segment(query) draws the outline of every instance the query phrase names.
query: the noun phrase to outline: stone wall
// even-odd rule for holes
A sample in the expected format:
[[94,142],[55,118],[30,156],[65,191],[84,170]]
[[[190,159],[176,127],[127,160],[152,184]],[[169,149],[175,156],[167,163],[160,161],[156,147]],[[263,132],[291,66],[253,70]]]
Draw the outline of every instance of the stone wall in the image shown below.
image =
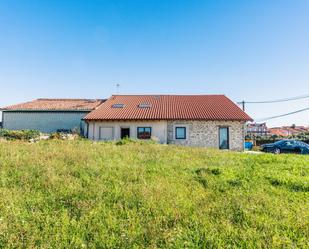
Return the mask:
[[[167,142],[171,144],[175,144],[193,146],[207,147],[214,148],[219,148],[219,127],[229,127],[229,148],[232,150],[236,150],[240,151],[243,150],[244,142],[244,122],[232,121],[168,121],[167,128]],[[186,139],[175,139],[175,127],[179,126],[186,127]]]

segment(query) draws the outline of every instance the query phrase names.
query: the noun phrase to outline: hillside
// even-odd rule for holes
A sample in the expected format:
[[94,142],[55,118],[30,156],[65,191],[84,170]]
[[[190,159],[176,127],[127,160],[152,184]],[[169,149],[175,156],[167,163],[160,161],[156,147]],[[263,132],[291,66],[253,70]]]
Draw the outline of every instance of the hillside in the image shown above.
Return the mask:
[[293,155],[258,155],[193,148],[134,143],[123,145],[116,145],[112,143],[95,143],[88,141],[55,141],[34,143],[0,141],[0,247],[87,248],[134,248],[249,248],[268,247],[305,248],[309,241],[309,157]]

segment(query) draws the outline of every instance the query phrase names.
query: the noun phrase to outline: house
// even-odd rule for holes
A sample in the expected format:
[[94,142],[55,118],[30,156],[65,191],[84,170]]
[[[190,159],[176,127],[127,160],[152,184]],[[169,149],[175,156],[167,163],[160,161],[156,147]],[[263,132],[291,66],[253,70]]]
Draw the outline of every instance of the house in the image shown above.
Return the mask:
[[268,134],[268,129],[266,124],[265,122],[263,123],[248,123],[246,127],[246,135],[252,138],[259,136],[267,136]]
[[280,137],[286,137],[296,135],[303,133],[309,132],[309,127],[299,126],[294,125],[290,126],[286,126],[278,127],[269,128],[268,131],[270,135],[275,135]]
[[83,133],[86,133],[83,119],[86,115],[100,106],[105,101],[100,99],[37,99],[32,101],[2,108],[2,125],[4,129],[16,130],[27,129],[32,129],[47,133],[50,133],[58,131],[68,131],[77,128]]
[[84,119],[87,123],[88,129],[87,138],[94,140],[117,140],[126,137],[141,139],[157,139],[160,143],[209,147],[224,149],[243,150],[244,141],[245,125],[247,121],[253,120],[234,103],[224,95],[113,95],[109,99],[87,115]]

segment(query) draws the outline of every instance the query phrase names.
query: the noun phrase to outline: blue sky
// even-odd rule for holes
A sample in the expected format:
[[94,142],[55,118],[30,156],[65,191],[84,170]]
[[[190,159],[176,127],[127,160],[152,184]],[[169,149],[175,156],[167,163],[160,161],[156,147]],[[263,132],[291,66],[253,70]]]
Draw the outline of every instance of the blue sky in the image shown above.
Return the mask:
[[[63,98],[105,98],[116,92],[115,84],[120,83],[120,93],[125,94],[139,93],[188,94],[225,94],[233,100],[265,100],[297,96],[309,93],[309,0],[212,0],[124,0],[112,1],[44,0],[28,1],[0,0],[0,106],[26,101],[40,97]],[[247,105],[247,112],[254,118],[267,117],[309,107],[309,98],[304,100],[268,105]],[[309,126],[309,111],[295,115],[270,121],[269,126],[297,123]]]

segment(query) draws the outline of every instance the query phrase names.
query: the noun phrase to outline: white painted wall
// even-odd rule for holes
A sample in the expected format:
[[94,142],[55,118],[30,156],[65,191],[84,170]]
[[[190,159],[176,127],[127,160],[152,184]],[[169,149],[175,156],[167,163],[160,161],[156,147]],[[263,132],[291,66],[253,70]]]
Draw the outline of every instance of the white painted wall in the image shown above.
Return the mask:
[[55,132],[60,129],[65,129],[70,130],[76,128],[80,128],[82,120],[87,114],[87,112],[7,112],[3,111],[3,128],[13,130],[31,129],[38,130],[42,132],[49,133]]
[[94,140],[98,141],[101,140],[100,135],[100,127],[112,127],[113,129],[113,134],[114,140],[119,140],[121,137],[121,128],[130,128],[130,137],[133,138],[137,138],[137,127],[151,127],[152,129],[152,137],[153,139],[157,139],[160,143],[167,143],[167,121],[142,121],[138,122],[130,121],[109,121],[105,122],[89,122],[89,129],[88,138]]

